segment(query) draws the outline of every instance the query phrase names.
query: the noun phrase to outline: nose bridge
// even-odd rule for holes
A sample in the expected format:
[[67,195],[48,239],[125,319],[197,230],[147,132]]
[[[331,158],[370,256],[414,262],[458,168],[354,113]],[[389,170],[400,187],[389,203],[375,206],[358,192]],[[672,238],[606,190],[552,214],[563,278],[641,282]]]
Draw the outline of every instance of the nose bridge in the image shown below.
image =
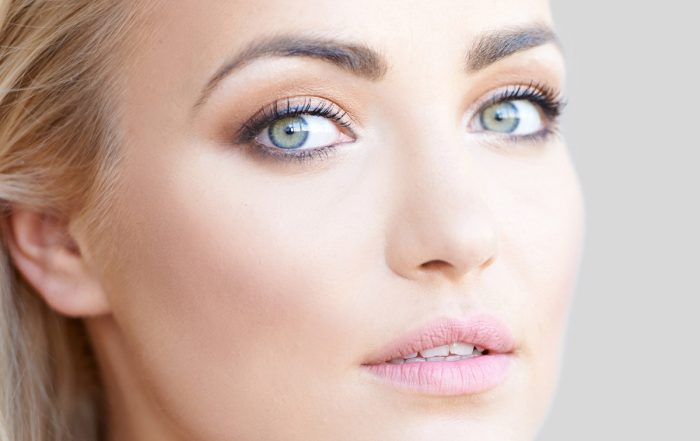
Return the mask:
[[446,278],[454,282],[460,280],[467,274],[488,266],[495,257],[498,244],[497,226],[486,200],[484,175],[468,152],[466,144],[456,131],[435,130],[430,137],[417,134],[403,139],[403,148],[397,149],[399,158],[396,162],[396,203],[387,227],[386,255],[389,265],[395,273],[409,279]]

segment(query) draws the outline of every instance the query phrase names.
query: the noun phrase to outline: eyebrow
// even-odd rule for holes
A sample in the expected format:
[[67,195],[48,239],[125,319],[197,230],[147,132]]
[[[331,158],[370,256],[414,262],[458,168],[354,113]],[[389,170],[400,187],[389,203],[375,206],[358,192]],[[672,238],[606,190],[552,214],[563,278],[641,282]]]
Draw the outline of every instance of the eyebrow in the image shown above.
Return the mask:
[[559,41],[554,31],[546,25],[537,24],[527,27],[516,27],[488,32],[477,38],[468,53],[466,60],[466,68],[468,72],[475,72],[483,69],[494,63],[515,53],[554,42],[560,50],[561,48]]
[[276,36],[254,42],[223,64],[216,72],[208,82],[194,108],[201,106],[206,101],[218,84],[226,77],[236,70],[260,58],[269,57],[302,57],[323,60],[360,77],[375,81],[381,79],[387,70],[387,64],[385,58],[376,51],[364,45],[341,42],[331,39],[296,36]]
[[[272,57],[301,57],[322,60],[359,77],[373,81],[378,81],[384,77],[388,69],[387,60],[377,51],[365,45],[345,42],[326,38],[281,35],[255,41],[226,61],[208,81],[194,107],[195,110],[204,104],[222,80],[237,70],[261,58]],[[487,32],[478,37],[467,53],[465,67],[466,71],[471,73],[479,71],[515,53],[553,42],[558,44],[558,40],[553,30],[545,25],[536,24],[527,26],[509,28]]]

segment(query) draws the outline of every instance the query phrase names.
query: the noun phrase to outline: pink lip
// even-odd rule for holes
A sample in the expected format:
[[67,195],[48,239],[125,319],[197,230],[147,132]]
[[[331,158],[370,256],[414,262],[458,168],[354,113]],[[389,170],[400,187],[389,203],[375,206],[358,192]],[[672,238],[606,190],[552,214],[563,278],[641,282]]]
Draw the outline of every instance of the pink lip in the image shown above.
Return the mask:
[[[468,319],[452,318],[442,318],[404,336],[370,357],[370,361],[361,366],[374,375],[391,384],[405,390],[437,395],[453,395],[478,393],[495,387],[505,381],[512,361],[515,344],[512,336],[507,327],[492,316],[482,314]],[[420,362],[401,364],[389,364],[389,360],[438,346],[449,344],[455,342],[464,342],[487,349],[484,355],[457,361]]]

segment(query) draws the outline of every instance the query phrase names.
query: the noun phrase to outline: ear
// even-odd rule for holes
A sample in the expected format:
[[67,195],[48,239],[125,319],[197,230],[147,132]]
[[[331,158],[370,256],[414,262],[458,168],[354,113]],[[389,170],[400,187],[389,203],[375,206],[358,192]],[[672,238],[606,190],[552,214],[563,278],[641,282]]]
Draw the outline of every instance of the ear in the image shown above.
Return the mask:
[[15,266],[27,281],[54,310],[66,316],[77,317],[94,316],[109,313],[110,307],[99,281],[84,260],[77,243],[68,231],[68,223],[49,214],[22,207],[13,207],[6,224],[8,250]]

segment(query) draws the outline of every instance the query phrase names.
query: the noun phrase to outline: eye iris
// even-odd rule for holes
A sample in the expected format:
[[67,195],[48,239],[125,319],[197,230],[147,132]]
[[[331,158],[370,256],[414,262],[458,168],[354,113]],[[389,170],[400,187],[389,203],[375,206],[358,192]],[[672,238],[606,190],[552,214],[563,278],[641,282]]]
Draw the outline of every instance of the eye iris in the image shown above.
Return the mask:
[[504,101],[490,106],[483,111],[480,118],[483,127],[488,130],[503,133],[510,133],[515,131],[518,127],[520,123],[520,118],[518,109],[511,101]]
[[300,114],[279,119],[268,127],[268,135],[271,141],[277,147],[287,149],[293,149],[302,146],[306,141],[309,135],[308,125],[305,119]]

